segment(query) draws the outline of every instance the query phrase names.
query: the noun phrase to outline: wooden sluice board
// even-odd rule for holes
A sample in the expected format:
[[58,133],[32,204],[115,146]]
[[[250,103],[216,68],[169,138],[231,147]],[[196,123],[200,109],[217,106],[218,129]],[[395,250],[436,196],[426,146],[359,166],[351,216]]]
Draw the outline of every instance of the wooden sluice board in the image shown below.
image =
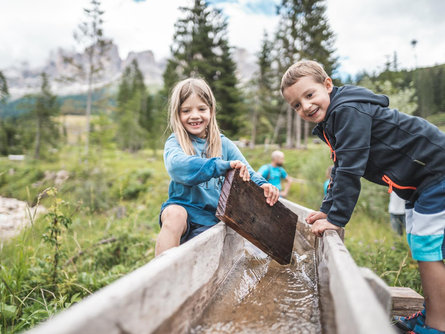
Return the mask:
[[238,233],[270,256],[280,264],[289,264],[291,260],[298,216],[279,201],[273,206],[268,205],[264,196],[264,190],[252,181],[245,182],[239,175],[239,170],[229,170],[226,175],[219,201],[216,216]]

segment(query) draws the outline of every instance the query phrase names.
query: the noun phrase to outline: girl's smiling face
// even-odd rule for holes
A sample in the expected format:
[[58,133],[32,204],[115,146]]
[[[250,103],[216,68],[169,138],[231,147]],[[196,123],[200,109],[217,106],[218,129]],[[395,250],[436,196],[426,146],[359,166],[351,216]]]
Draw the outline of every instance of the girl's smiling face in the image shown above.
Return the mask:
[[201,138],[205,138],[207,134],[207,126],[209,125],[211,114],[209,106],[201,100],[197,94],[191,94],[182,104],[180,107],[179,112],[180,121],[188,133],[196,136]]

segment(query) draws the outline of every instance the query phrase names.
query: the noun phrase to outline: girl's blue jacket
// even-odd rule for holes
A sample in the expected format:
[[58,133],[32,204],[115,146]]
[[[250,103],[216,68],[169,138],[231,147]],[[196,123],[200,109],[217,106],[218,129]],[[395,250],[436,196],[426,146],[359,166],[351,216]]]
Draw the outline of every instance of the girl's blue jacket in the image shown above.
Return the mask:
[[164,161],[166,169],[171,178],[169,189],[169,197],[167,201],[162,204],[161,211],[167,206],[171,204],[175,204],[183,206],[187,211],[189,221],[206,226],[217,224],[218,220],[215,215],[221,190],[226,172],[230,169],[230,161],[235,160],[239,160],[247,165],[252,181],[259,185],[267,183],[265,179],[253,170],[235,144],[223,135],[221,135],[222,147],[222,158],[206,158],[206,140],[195,136],[191,136],[192,141],[196,154],[191,156],[184,153],[173,133],[166,141],[164,149]]

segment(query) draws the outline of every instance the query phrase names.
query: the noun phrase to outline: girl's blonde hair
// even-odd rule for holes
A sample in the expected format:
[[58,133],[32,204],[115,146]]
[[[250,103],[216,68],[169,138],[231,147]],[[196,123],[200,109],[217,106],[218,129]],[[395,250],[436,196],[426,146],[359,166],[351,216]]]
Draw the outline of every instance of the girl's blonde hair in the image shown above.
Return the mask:
[[220,131],[217,124],[216,117],[216,102],[213,94],[208,84],[203,79],[195,78],[188,78],[177,83],[173,89],[169,101],[169,125],[184,152],[189,155],[194,155],[195,151],[189,134],[184,127],[180,119],[180,107],[192,94],[196,94],[210,109],[210,121],[207,128],[206,145],[206,152],[207,158],[218,157],[222,157],[222,148]]

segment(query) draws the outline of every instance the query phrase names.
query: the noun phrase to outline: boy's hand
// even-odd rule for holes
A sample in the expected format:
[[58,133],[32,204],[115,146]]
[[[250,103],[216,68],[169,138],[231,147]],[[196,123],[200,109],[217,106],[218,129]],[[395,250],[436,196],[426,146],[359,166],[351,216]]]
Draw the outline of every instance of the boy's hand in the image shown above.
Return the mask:
[[233,169],[239,169],[240,171],[240,177],[243,178],[243,181],[249,181],[250,179],[250,175],[246,165],[242,162],[238,160],[232,160],[234,161],[230,161],[230,167]]
[[322,237],[324,231],[327,230],[340,230],[340,227],[330,223],[330,222],[325,219],[320,219],[314,222],[311,228],[312,233],[319,237]]
[[327,214],[324,213],[319,211],[313,211],[315,212],[311,212],[306,219],[306,221],[308,224],[312,224],[318,220],[321,219],[325,219],[327,218]]
[[276,187],[269,183],[266,183],[260,186],[264,189],[264,195],[266,198],[266,202],[271,206],[272,206],[278,201],[279,195],[279,191]]

